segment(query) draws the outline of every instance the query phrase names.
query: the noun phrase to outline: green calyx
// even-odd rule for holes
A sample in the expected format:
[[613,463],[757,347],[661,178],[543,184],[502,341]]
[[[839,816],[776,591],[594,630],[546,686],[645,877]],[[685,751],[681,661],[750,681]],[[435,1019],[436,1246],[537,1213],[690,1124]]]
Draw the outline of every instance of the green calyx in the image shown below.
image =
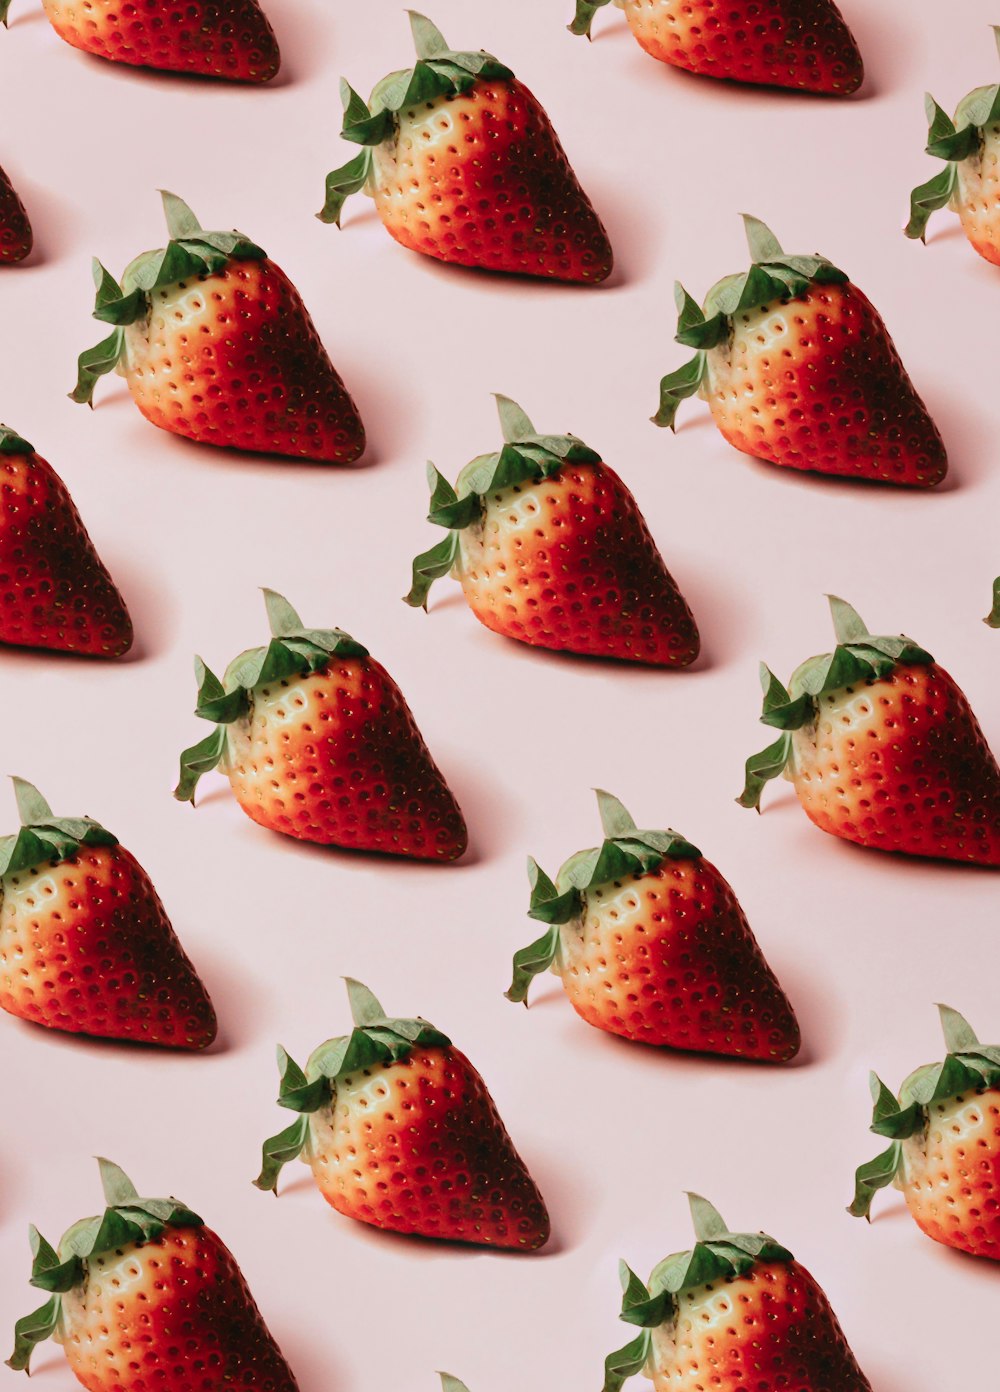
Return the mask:
[[579,36],[585,36],[590,40],[593,19],[599,10],[608,4],[611,0],[576,0],[575,17],[567,27],[572,34]]
[[783,731],[776,741],[746,761],[744,790],[736,801],[742,806],[760,811],[760,799],[767,782],[783,774],[792,751],[792,732],[813,723],[819,699],[826,693],[890,675],[898,664],[930,664],[933,656],[905,636],[871,636],[859,615],[849,604],[833,595],[828,597],[837,643],[834,651],[808,660],[796,670],[787,689],[763,663],[759,669],[763,695],[761,723]]
[[992,607],[989,613],[985,617],[983,621],[988,626],[995,629],[1000,628],[1000,577],[997,577],[993,583]]
[[444,1372],[439,1372],[439,1376],[441,1381],[442,1392],[469,1392],[468,1388],[463,1382],[449,1374]]
[[528,916],[550,925],[544,935],[514,955],[512,984],[505,994],[508,1001],[527,1004],[532,979],[551,968],[559,949],[559,927],[580,917],[584,910],[587,891],[631,876],[653,873],[667,858],[699,858],[701,851],[673,830],[640,830],[620,800],[599,788],[596,792],[604,839],[600,847],[575,854],[562,868],[557,880],[566,887],[560,890],[530,856],[527,864],[531,893]]
[[56,1251],[33,1226],[29,1229],[32,1255],[31,1285],[50,1293],[51,1297],[42,1307],[16,1322],[14,1348],[6,1366],[28,1372],[33,1348],[53,1335],[61,1315],[61,1296],[86,1281],[89,1260],[131,1244],[144,1243],[156,1238],[168,1227],[200,1227],[203,1220],[174,1198],[141,1198],[130,1180],[118,1166],[100,1157],[98,1161],[106,1206],[103,1214],[74,1224],[62,1238]]
[[[960,102],[953,121],[929,93],[925,95],[925,109],[928,125],[926,154],[945,161],[945,168],[926,182],[912,190],[910,197],[910,218],[904,230],[906,237],[925,241],[927,225],[932,214],[950,203],[957,184],[957,165],[981,150],[985,131],[1000,120],[1000,83],[976,88]],[[995,40],[1000,50],[1000,26],[992,26]]]
[[674,429],[677,410],[683,400],[698,393],[707,374],[707,352],[728,340],[732,333],[734,317],[746,311],[761,308],[776,301],[786,302],[807,292],[812,285],[845,283],[848,276],[820,255],[787,255],[772,232],[758,218],[742,215],[752,263],[748,271],[722,279],[708,292],[703,309],[678,282],[674,288],[678,315],[676,342],[697,349],[694,358],[661,380],[659,408],[651,420],[659,426]]
[[748,1273],[757,1262],[792,1261],[792,1254],[765,1233],[731,1233],[717,1210],[701,1196],[689,1193],[688,1198],[697,1241],[692,1249],[670,1257],[656,1266],[647,1285],[622,1261],[619,1267],[623,1296],[620,1319],[639,1328],[641,1334],[606,1358],[603,1392],[617,1392],[629,1378],[642,1372],[648,1361],[651,1349],[651,1330],[675,1316],[679,1294],[713,1281],[733,1279]]
[[195,715],[216,725],[212,734],[183,752],[180,759],[180,778],[173,797],[194,803],[197,785],[202,775],[217,767],[223,756],[226,745],[226,727],[243,717],[248,711],[251,693],[256,686],[292,677],[302,677],[323,668],[333,656],[366,657],[369,651],[340,629],[313,629],[304,627],[298,614],[283,596],[265,587],[263,595],[272,637],[268,645],[247,650],[230,663],[222,682],[199,657],[195,657],[195,672],[198,689]]
[[124,327],[147,317],[151,294],[158,288],[216,273],[234,259],[262,259],[266,253],[239,231],[205,232],[190,208],[176,194],[160,191],[170,241],[165,248],[146,253],[135,259],[125,271],[121,284],[95,259],[91,265],[96,289],[93,317],[114,326],[111,335],[80,355],[78,362],[78,381],[70,396],[76,403],[93,405],[93,395],[98,379],[118,367],[125,345]]
[[10,427],[0,423],[0,454],[13,454],[30,455],[35,453],[34,447]]
[[412,585],[403,602],[426,610],[429,591],[436,580],[450,573],[459,552],[459,532],[480,520],[487,495],[526,482],[539,482],[557,473],[567,463],[599,463],[601,457],[574,435],[540,435],[522,409],[508,397],[495,395],[504,444],[500,451],[478,457],[463,469],[455,489],[430,462],[427,473],[430,495],[428,521],[449,531],[444,540],[415,558],[412,567]]
[[359,1070],[388,1065],[404,1059],[414,1047],[447,1047],[451,1040],[422,1018],[388,1018],[375,996],[361,983],[347,977],[346,984],[354,1028],[350,1034],[327,1040],[313,1052],[303,1071],[279,1045],[277,1055],[280,1078],[278,1105],[301,1114],[291,1126],[264,1142],[261,1172],[253,1182],[258,1189],[276,1192],[278,1177],[284,1165],[299,1157],[308,1137],[308,1116],[329,1103],[335,1094],[337,1078]]
[[873,1102],[872,1133],[890,1139],[890,1146],[871,1161],[859,1167],[856,1173],[854,1199],[847,1210],[854,1216],[870,1219],[870,1209],[876,1193],[893,1182],[902,1163],[902,1141],[923,1132],[927,1125],[927,1109],[936,1102],[953,1098],[970,1091],[979,1092],[1000,1085],[1000,1046],[982,1045],[964,1017],[948,1006],[937,1005],[947,1052],[943,1062],[919,1068],[906,1079],[897,1098],[874,1072],[869,1076]]
[[363,189],[369,178],[372,162],[371,149],[389,138],[395,129],[402,111],[443,96],[462,95],[481,80],[505,80],[513,77],[512,71],[486,52],[451,51],[439,30],[424,16],[412,10],[408,12],[417,59],[413,67],[387,76],[375,88],[370,103],[366,103],[345,81],[341,80],[341,96],[344,108],[341,138],[362,147],[362,153],[327,175],[325,203],[317,216],[321,221],[339,226],[343,206],[347,198]]
[[98,823],[88,818],[56,818],[44,798],[33,785],[17,777],[12,777],[21,827],[18,832],[0,838],[0,876],[15,873],[39,865],[60,863],[75,856],[82,845],[116,845],[118,839]]

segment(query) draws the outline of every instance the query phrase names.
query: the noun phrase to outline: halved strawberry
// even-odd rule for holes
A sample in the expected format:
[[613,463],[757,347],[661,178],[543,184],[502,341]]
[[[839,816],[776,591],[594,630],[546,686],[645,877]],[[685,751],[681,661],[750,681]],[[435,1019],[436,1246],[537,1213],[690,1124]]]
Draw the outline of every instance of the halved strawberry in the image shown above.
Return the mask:
[[33,245],[32,229],[24,206],[6,173],[0,167],[0,265],[19,262],[29,255]]
[[171,193],[161,193],[170,240],[166,248],[141,254],[126,268],[121,285],[95,260],[95,319],[116,326],[106,339],[80,356],[78,380],[71,399],[91,405],[99,376],[116,370],[125,377],[138,410],[157,427],[199,442],[320,462],[352,463],[365,451],[365,432],[354,403],[330,361],[301,297],[286,274],[240,232],[205,232],[187,205]]
[[715,423],[726,439],[739,450],[778,466],[864,480],[929,487],[943,480],[948,464],[941,436],[905,370],[882,319],[863,293],[822,255],[787,255],[769,229],[756,218],[743,216],[752,262],[749,272],[721,279],[709,292],[702,310],[678,283],[675,291],[679,314],[676,341],[698,350],[692,360],[660,381],[660,406],[653,422],[672,429],[681,400],[699,393],[708,403]]
[[[699,75],[845,97],[860,88],[864,75],[863,61],[854,37],[834,0],[726,0],[723,5],[714,0],[614,0],[625,13],[631,31],[642,48],[655,59]],[[610,0],[576,0],[576,14],[569,31],[589,38],[593,17]]]
[[476,457],[462,470],[455,490],[430,464],[431,522],[448,529],[448,538],[414,560],[412,585],[405,602],[425,609],[433,581],[451,573],[459,580],[471,609],[484,625],[503,636],[553,650],[666,666],[686,666],[697,658],[701,641],[691,611],[665,566],[630,490],[594,451],[574,436],[539,435],[521,408],[504,396],[496,397],[505,444],[498,453]]
[[512,71],[486,52],[453,52],[431,21],[410,10],[410,22],[418,60],[412,69],[391,74],[376,85],[368,104],[343,81],[340,87],[345,110],[341,138],[363,147],[363,152],[326,177],[326,201],[318,217],[339,226],[344,200],[363,189],[370,194],[385,228],[402,246],[443,261],[473,267],[592,284],[606,279],[614,261],[607,234],[573,171],[543,107]]
[[341,1214],[386,1230],[525,1251],[541,1248],[550,1236],[549,1220],[542,1197],[513,1145],[480,1074],[447,1037],[422,1018],[390,1019],[370,991],[357,981],[346,980],[354,1025],[353,1033],[326,1041],[313,1052],[304,1071],[279,1047],[280,1105],[301,1114],[291,1126],[265,1142],[257,1188],[275,1191],[282,1166],[299,1157],[309,1164],[324,1198]]
[[808,817],[824,831],[867,847],[987,865],[1000,865],[1000,770],[963,692],[927,652],[905,636],[872,636],[855,610],[836,596],[829,597],[838,647],[799,666],[786,689],[764,664],[760,672],[764,695],[761,722],[782,732],[775,743],[748,760],[740,805],[758,810],[765,783],[781,774],[789,778]]
[[64,482],[31,445],[8,426],[0,425],[0,642],[102,657],[120,657],[130,649],[133,639],[132,623],[122,596],[99,557]]
[[[86,52],[119,63],[199,76],[257,83],[269,82],[279,71],[280,54],[272,28],[256,0],[186,0],[181,7],[172,0],[142,0],[139,4],[117,0],[87,0],[83,7],[75,0],[43,0],[43,7],[55,31],[67,43]],[[6,25],[11,0],[0,0],[0,22]]]
[[460,809],[428,749],[397,684],[364,647],[342,631],[308,629],[282,595],[263,590],[272,637],[268,646],[244,651],[228,666],[223,683],[197,657],[198,703],[195,714],[215,724],[213,733],[181,755],[181,775],[174,797],[193,803],[198,780],[216,766],[226,773],[239,804],[252,819],[270,830],[321,844],[442,861],[456,860],[467,848],[467,832]]
[[943,1062],[918,1068],[903,1082],[897,1099],[874,1072],[869,1079],[874,1104],[871,1132],[891,1140],[887,1150],[857,1170],[855,1196],[848,1212],[868,1219],[876,1192],[890,1184],[901,1190],[911,1214],[922,1231],[936,1241],[977,1256],[1000,1261],[1000,1046],[983,1046],[966,1020],[952,1008],[940,1004],[939,1011],[947,1052]]
[[800,1034],[794,1011],[764,957],[731,887],[691,843],[673,831],[639,830],[620,801],[600,789],[596,792],[605,840],[599,848],[579,852],[562,865],[555,883],[529,858],[530,916],[550,925],[543,937],[515,955],[513,981],[506,998],[526,1004],[531,980],[549,969],[559,976],[574,1008],[587,1022],[610,1033],[649,1044],[777,1062],[789,1060],[799,1050]]
[[621,1319],[642,1332],[606,1359],[604,1392],[617,1392],[631,1376],[644,1372],[658,1392],[805,1392],[872,1392],[870,1383],[861,1370],[822,1288],[788,1251],[765,1233],[732,1233],[714,1207],[697,1194],[688,1195],[697,1242],[693,1249],[665,1258],[644,1284],[624,1262],[619,1265],[623,1296]]
[[200,1217],[175,1198],[142,1198],[118,1165],[98,1159],[106,1206],[102,1215],[74,1223],[55,1249],[32,1227],[32,1285],[52,1294],[44,1306],[16,1323],[14,1349],[7,1366],[27,1372],[34,1347],[51,1337],[61,1344],[71,1371],[88,1392],[252,1392],[298,1392],[296,1380],[265,1324],[233,1255]]
[[13,779],[21,825],[19,832],[0,839],[0,1007],[21,1018],[54,1030],[185,1049],[205,1049],[216,1037],[216,1018],[208,993],[178,940],[147,873],[110,832],[90,818],[55,818],[47,802],[30,783]]
[[[953,121],[928,93],[925,97],[925,109],[929,126],[926,153],[945,162],[944,170],[913,190],[910,197],[910,218],[904,230],[907,237],[925,241],[928,221],[934,212],[947,206],[957,213],[969,242],[982,258],[1000,266],[1000,83],[975,89],[960,101]],[[998,48],[1000,48],[1000,27],[992,26]]]

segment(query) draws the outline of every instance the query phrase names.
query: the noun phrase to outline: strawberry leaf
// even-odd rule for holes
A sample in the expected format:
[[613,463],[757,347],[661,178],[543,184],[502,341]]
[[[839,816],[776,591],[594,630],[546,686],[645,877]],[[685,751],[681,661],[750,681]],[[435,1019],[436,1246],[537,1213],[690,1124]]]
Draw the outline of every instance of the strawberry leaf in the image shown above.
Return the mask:
[[660,397],[658,410],[651,419],[656,425],[674,430],[676,414],[682,401],[698,393],[707,375],[707,354],[700,350],[695,356],[680,368],[662,378],[660,382]]
[[992,607],[989,613],[985,617],[983,622],[990,627],[995,629],[1000,628],[1000,577],[997,577],[993,583]]
[[590,40],[593,19],[598,11],[611,0],[576,0],[575,18],[567,27],[572,34],[579,36],[585,36]]
[[10,427],[0,424],[0,455],[9,454],[29,455],[35,453],[34,448],[31,444],[21,437]]

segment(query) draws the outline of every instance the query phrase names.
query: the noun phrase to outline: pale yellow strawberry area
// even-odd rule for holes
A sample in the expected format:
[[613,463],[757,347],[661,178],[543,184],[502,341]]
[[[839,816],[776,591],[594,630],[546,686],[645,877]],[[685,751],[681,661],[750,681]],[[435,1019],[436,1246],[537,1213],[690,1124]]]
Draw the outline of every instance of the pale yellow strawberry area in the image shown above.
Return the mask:
[[801,332],[802,306],[796,302],[774,302],[733,316],[731,336],[707,353],[707,374],[700,390],[709,405],[717,425],[738,449],[769,454],[768,436],[773,432],[773,416],[784,391],[783,372],[793,356],[798,371],[815,359],[820,349],[818,337],[810,338]]
[[823,694],[816,702],[816,720],[792,733],[792,755],[783,776],[792,782],[804,806],[819,813],[827,811],[831,801],[840,798],[846,780],[852,778],[851,763],[857,756],[860,744],[877,739],[885,720],[877,697],[868,686],[843,688]]
[[957,164],[957,181],[952,203],[960,218],[967,237],[978,253],[993,264],[1000,264],[1000,123],[996,123],[984,131],[981,146],[967,159]]
[[1000,1133],[1000,1089],[994,1088],[978,1093],[969,1092],[935,1102],[927,1110],[927,1127],[902,1143],[902,1165],[895,1182],[902,1191],[912,1215],[923,1231],[939,1242],[996,1258],[1000,1253],[1000,1166],[997,1156]]

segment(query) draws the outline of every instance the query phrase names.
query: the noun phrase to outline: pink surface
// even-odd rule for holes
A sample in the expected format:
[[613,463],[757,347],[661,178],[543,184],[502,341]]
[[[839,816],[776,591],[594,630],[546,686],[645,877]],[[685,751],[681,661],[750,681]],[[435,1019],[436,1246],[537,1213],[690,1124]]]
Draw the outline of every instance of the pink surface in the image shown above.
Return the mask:
[[[147,1192],[173,1191],[202,1213],[232,1247],[305,1392],[436,1391],[435,1367],[451,1369],[475,1392],[596,1388],[605,1352],[622,1342],[615,1264],[621,1254],[640,1272],[689,1241],[684,1188],[708,1194],[735,1227],[771,1230],[823,1283],[876,1392],[971,1392],[992,1382],[997,1271],[924,1240],[891,1190],[870,1229],[846,1216],[854,1165],[870,1156],[868,1066],[895,1085],[914,1064],[941,1056],[933,1000],[959,1007],[987,1039],[998,1037],[996,881],[987,873],[879,857],[836,842],[810,827],[785,783],[767,792],[762,819],[736,807],[744,756],[761,745],[755,663],[765,657],[781,675],[829,642],[825,590],[850,598],[876,631],[906,630],[952,671],[1000,747],[995,691],[1000,639],[980,623],[996,566],[996,323],[1000,276],[968,248],[953,217],[935,217],[927,250],[902,238],[909,189],[940,167],[924,156],[923,88],[947,106],[997,73],[986,0],[948,9],[924,0],[843,1],[871,74],[860,99],[837,103],[692,80],[643,56],[616,10],[601,12],[591,47],[564,32],[570,2],[436,0],[432,15],[456,46],[486,47],[511,64],[545,104],[613,239],[620,269],[600,291],[527,284],[446,269],[396,248],[363,200],[351,200],[341,234],[315,221],[325,170],[340,162],[338,74],[362,90],[410,58],[408,29],[398,3],[266,0],[286,61],[274,87],[255,91],[117,69],[62,45],[34,0],[17,0],[0,51],[7,114],[0,158],[30,208],[39,248],[26,268],[2,272],[3,414],[62,474],[132,609],[139,637],[134,659],[115,667],[4,651],[2,769],[34,780],[60,813],[100,817],[147,867],[219,1006],[223,1040],[209,1056],[190,1058],[81,1042],[1,1019],[0,1323],[32,1309],[25,1225],[33,1218],[50,1238],[99,1201],[94,1153],[115,1157]],[[797,1067],[766,1069],[645,1051],[588,1029],[547,977],[527,1014],[503,1001],[511,952],[530,939],[523,860],[530,850],[548,869],[595,837],[594,784],[616,791],[644,825],[676,825],[727,875],[799,1013],[807,1045]],[[469,818],[474,849],[458,868],[422,867],[307,849],[255,828],[214,776],[196,812],[170,800],[177,751],[208,731],[193,716],[192,652],[217,666],[264,635],[260,584],[283,590],[312,625],[340,624],[360,638],[397,678]],[[843,266],[878,306],[949,444],[953,476],[930,496],[789,477],[732,452],[694,401],[675,438],[648,425],[661,373],[679,364],[670,285],[679,276],[695,295],[745,262],[739,211],[764,217],[792,251],[820,250]],[[277,1203],[252,1189],[261,1140],[289,1119],[274,1106],[276,1040],[298,1057],[348,1024],[342,974],[364,979],[392,1013],[427,1015],[477,1063],[550,1204],[556,1235],[543,1255],[519,1259],[392,1238],[337,1217],[297,1166]],[[369,467],[352,471],[249,460],[185,444],[145,424],[117,377],[100,385],[94,414],[67,401],[77,352],[101,335],[91,318],[90,254],[115,270],[162,235],[157,186],[181,193],[209,226],[238,226],[264,245],[297,284],[370,429]],[[703,629],[704,658],[686,674],[627,670],[521,650],[478,627],[453,584],[438,585],[429,618],[402,605],[411,555],[437,538],[424,522],[426,458],[449,474],[499,441],[490,391],[513,395],[544,430],[572,430],[599,449],[631,486]],[[40,1390],[76,1385],[51,1343],[36,1356]]]

